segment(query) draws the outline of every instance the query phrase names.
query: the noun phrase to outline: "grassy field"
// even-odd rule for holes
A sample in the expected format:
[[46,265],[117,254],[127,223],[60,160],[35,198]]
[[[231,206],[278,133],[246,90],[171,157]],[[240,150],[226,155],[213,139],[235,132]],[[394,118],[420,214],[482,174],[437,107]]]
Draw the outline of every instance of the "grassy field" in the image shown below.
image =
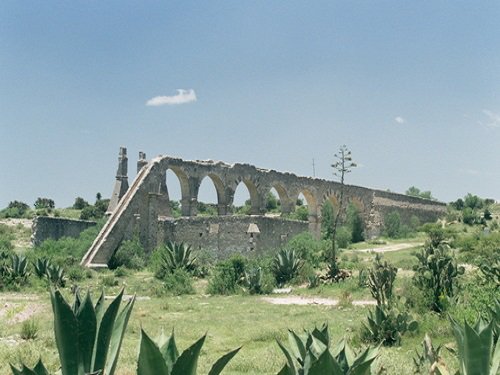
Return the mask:
[[[196,284],[197,294],[179,297],[156,297],[157,291],[161,289],[162,285],[147,272],[139,272],[124,278],[116,278],[118,285],[104,288],[107,295],[116,295],[123,286],[128,294],[134,294],[138,296],[126,334],[119,362],[118,374],[134,374],[141,326],[154,337],[158,336],[162,329],[168,332],[175,328],[176,341],[183,350],[206,332],[208,337],[200,359],[200,373],[207,373],[212,363],[223,354],[232,349],[243,345],[242,349],[226,369],[225,374],[276,374],[284,364],[284,357],[276,343],[276,339],[287,342],[287,329],[298,330],[309,329],[327,322],[334,342],[344,337],[349,338],[355,347],[362,347],[359,337],[359,330],[369,307],[351,306],[350,301],[370,298],[368,291],[357,287],[355,278],[336,285],[324,285],[316,289],[294,288],[291,294],[333,298],[342,300],[339,306],[306,305],[274,305],[264,301],[260,296],[239,295],[229,296],[208,296],[204,294],[206,281],[200,279]],[[56,371],[58,363],[52,328],[52,316],[48,292],[39,286],[30,288],[26,293],[1,293],[0,300],[3,314],[0,325],[0,374],[9,374],[8,364],[23,361],[33,365],[41,356],[51,371]],[[418,348],[425,332],[431,331],[437,343],[452,341],[447,321],[430,314],[421,319],[421,329],[417,334],[405,336],[402,347],[382,348],[380,357],[375,366],[384,368],[387,374],[413,374],[414,370],[410,363],[414,350]],[[22,340],[19,336],[22,326],[23,315],[28,316],[31,312],[39,327],[38,337],[34,340]],[[84,281],[81,286],[82,290],[91,290],[95,300],[106,279],[113,277],[109,270]],[[72,299],[69,290],[65,290],[68,299]]]
[[[416,260],[415,253],[420,250],[425,237],[422,233],[404,240],[381,239],[377,241],[357,244],[341,252],[341,265],[352,269],[352,277],[337,284],[324,284],[310,290],[304,285],[294,285],[288,295],[275,294],[271,297],[282,298],[293,296],[304,298],[325,298],[337,301],[335,307],[316,304],[302,305],[286,304],[276,305],[264,300],[262,296],[252,296],[243,292],[230,296],[211,296],[206,294],[208,279],[195,279],[195,295],[166,296],[163,284],[149,271],[128,271],[126,276],[117,278],[111,270],[92,272],[77,284],[83,293],[90,289],[94,302],[102,289],[107,296],[114,296],[123,288],[128,296],[135,294],[137,298],[122,346],[117,374],[124,375],[135,374],[141,326],[153,337],[159,336],[162,330],[168,333],[174,330],[179,348],[185,349],[205,333],[207,337],[199,363],[199,374],[207,373],[214,361],[230,350],[242,346],[241,350],[225,369],[224,374],[276,374],[286,361],[275,340],[287,342],[288,329],[299,331],[328,323],[333,344],[346,337],[357,351],[368,345],[361,340],[361,329],[371,305],[355,305],[353,302],[373,302],[369,289],[359,285],[359,270],[369,268],[376,254],[384,248],[393,250],[382,253],[383,258],[398,268],[394,294],[401,297],[400,304],[406,298]],[[32,277],[31,284],[17,291],[0,291],[0,374],[10,374],[9,362],[18,366],[22,361],[32,367],[40,357],[52,373],[58,371],[59,361],[53,333],[53,321],[48,289],[45,282]],[[375,370],[384,370],[386,374],[415,374],[412,357],[417,349],[421,352],[421,343],[425,333],[429,333],[435,345],[454,342],[446,313],[442,317],[430,312],[410,312],[420,325],[417,332],[404,334],[401,347],[381,347],[379,357],[373,365]],[[32,250],[29,245],[30,228],[22,223],[13,223],[15,252],[29,254]],[[26,321],[34,320],[38,326],[37,338],[31,340],[22,339],[20,334]],[[69,301],[73,300],[70,289],[73,285],[69,281],[63,291]],[[442,353],[452,370],[456,363],[444,349]],[[395,245],[404,247],[394,251]]]

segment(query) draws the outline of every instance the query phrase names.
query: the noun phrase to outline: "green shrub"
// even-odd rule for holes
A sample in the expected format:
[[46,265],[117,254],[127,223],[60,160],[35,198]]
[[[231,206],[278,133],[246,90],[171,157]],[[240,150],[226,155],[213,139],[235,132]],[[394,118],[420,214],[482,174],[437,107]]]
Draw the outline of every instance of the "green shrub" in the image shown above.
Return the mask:
[[166,290],[169,294],[177,296],[187,294],[194,294],[195,292],[193,285],[192,277],[190,273],[184,269],[179,268],[170,273],[166,274],[164,278],[164,285]]
[[118,280],[115,279],[114,275],[106,275],[102,277],[101,282],[103,286],[108,287],[113,287],[118,285],[119,284]]
[[314,239],[310,232],[304,232],[297,235],[290,239],[290,241],[286,244],[286,248],[293,251],[302,259],[308,262],[317,267],[320,263],[322,257],[322,253],[328,244],[324,241]]
[[108,267],[113,270],[121,266],[130,269],[140,270],[140,269],[144,268],[146,256],[144,250],[137,236],[131,240],[124,241],[110,259],[108,263]]
[[218,263],[215,268],[214,273],[210,279],[207,288],[207,292],[210,294],[219,294],[226,295],[235,293],[238,285],[242,281],[244,277],[246,263],[246,259],[239,255],[233,255],[232,257],[225,261]]
[[34,318],[26,320],[22,323],[20,337],[24,340],[32,340],[36,339],[38,335],[39,327],[38,323]]
[[337,229],[336,239],[336,243],[338,248],[342,248],[344,249],[348,247],[351,243],[352,238],[352,234],[351,230],[347,227],[346,226],[342,226]]
[[0,211],[0,218],[30,218],[31,214],[29,205],[23,202],[17,201],[11,201],[6,208]]
[[73,281],[74,282],[83,280],[85,277],[85,268],[81,266],[77,265],[70,268],[69,268],[67,273],[69,280]]
[[452,305],[449,312],[457,321],[466,321],[472,324],[476,321],[477,317],[480,316],[484,318],[488,317],[490,308],[495,305],[495,301],[498,295],[498,290],[494,282],[491,280],[482,278],[476,271],[476,273],[468,277],[462,282],[459,296],[458,303]]
[[49,239],[43,242],[38,246],[34,248],[33,255],[39,258],[47,258],[53,263],[63,266],[69,266],[78,264],[85,253],[89,249],[104,223],[100,222],[98,225],[91,227],[80,233],[79,237],[77,238],[64,237],[58,240]]
[[117,277],[124,277],[128,275],[128,272],[126,268],[120,266],[114,270],[114,276]]
[[15,238],[12,228],[4,224],[0,224],[0,251],[4,250],[8,251],[13,250],[14,246],[12,242]]

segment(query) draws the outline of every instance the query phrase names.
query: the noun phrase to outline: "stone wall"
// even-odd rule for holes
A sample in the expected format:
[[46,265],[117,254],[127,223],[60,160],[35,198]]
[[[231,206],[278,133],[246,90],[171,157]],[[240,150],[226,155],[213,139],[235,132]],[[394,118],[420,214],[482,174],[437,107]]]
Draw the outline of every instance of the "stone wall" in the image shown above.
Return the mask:
[[32,243],[35,247],[48,239],[52,239],[56,240],[65,237],[70,237],[77,238],[81,232],[90,227],[96,225],[96,223],[91,221],[76,220],[64,218],[47,217],[43,216],[38,216],[33,219],[32,230]]
[[171,219],[164,219],[159,222],[160,228],[160,243],[164,243],[169,240],[179,242],[185,242],[195,249],[202,249],[210,251],[217,258],[226,258],[234,253],[249,254],[262,253],[267,250],[279,248],[284,245],[294,236],[308,230],[308,223],[299,221],[263,216],[216,216],[214,217],[198,217]]

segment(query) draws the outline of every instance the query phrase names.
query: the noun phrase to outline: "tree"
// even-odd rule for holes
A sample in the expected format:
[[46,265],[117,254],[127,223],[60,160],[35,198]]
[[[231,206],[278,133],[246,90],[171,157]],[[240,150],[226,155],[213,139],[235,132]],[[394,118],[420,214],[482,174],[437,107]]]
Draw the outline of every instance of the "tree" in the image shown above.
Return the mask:
[[345,175],[351,172],[353,168],[357,166],[355,162],[353,162],[351,152],[345,144],[339,148],[339,151],[333,156],[336,160],[331,166],[334,170],[333,174],[340,178],[340,189],[338,209],[335,215],[335,219],[332,226],[332,233],[331,250],[327,260],[328,264],[328,277],[335,280],[339,270],[336,255],[336,246],[337,232],[341,216],[342,216],[344,200],[344,185]]
[[81,210],[89,205],[90,204],[81,197],[77,197],[73,205],[73,209],[76,209]]
[[46,209],[50,210],[55,208],[55,204],[53,200],[48,198],[46,198],[38,197],[36,201],[35,202],[34,207],[37,209]]

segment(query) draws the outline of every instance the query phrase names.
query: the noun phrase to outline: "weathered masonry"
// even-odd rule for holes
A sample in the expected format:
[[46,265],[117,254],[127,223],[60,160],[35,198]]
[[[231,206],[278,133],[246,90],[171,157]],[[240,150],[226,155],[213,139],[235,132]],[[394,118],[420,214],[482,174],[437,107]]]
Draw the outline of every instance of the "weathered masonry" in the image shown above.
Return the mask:
[[[250,194],[251,208],[250,217],[263,218],[265,210],[265,197],[273,187],[278,193],[283,214],[294,212],[298,196],[302,194],[305,198],[308,209],[308,218],[307,229],[316,236],[320,236],[321,226],[321,208],[327,200],[337,207],[340,186],[337,182],[314,178],[297,176],[293,174],[258,168],[251,165],[238,163],[230,165],[222,162],[208,161],[189,161],[168,156],[159,156],[148,162],[141,151],[137,165],[137,176],[128,188],[126,148],[121,148],[115,186],[109,209],[110,217],[93,244],[82,260],[83,265],[91,267],[104,267],[122,240],[130,238],[136,232],[145,248],[150,250],[166,239],[187,240],[192,236],[187,229],[191,224],[194,232],[210,235],[218,228],[236,225],[238,219],[230,216],[230,208],[233,202],[236,189],[241,182],[246,186]],[[400,213],[403,221],[408,221],[413,216],[417,216],[421,222],[434,221],[445,212],[445,204],[433,201],[357,186],[345,185],[345,198],[356,205],[362,214],[366,226],[365,233],[367,237],[373,237],[379,234],[386,213],[396,210]],[[203,221],[195,218],[197,214],[198,193],[202,180],[206,178],[211,180],[217,193],[217,205],[218,217],[217,222],[208,223],[200,230]],[[181,190],[181,208],[183,218],[174,220],[171,212],[166,177],[168,169],[172,171],[179,179]],[[246,218],[247,228],[245,235],[251,238],[254,230],[256,236],[265,237],[257,225]],[[282,228],[275,235],[286,241],[283,236],[287,237]],[[290,224],[291,232],[299,231],[299,226]],[[182,230],[175,231],[177,223]],[[281,221],[293,222],[280,217]],[[273,221],[272,228],[278,228]]]

